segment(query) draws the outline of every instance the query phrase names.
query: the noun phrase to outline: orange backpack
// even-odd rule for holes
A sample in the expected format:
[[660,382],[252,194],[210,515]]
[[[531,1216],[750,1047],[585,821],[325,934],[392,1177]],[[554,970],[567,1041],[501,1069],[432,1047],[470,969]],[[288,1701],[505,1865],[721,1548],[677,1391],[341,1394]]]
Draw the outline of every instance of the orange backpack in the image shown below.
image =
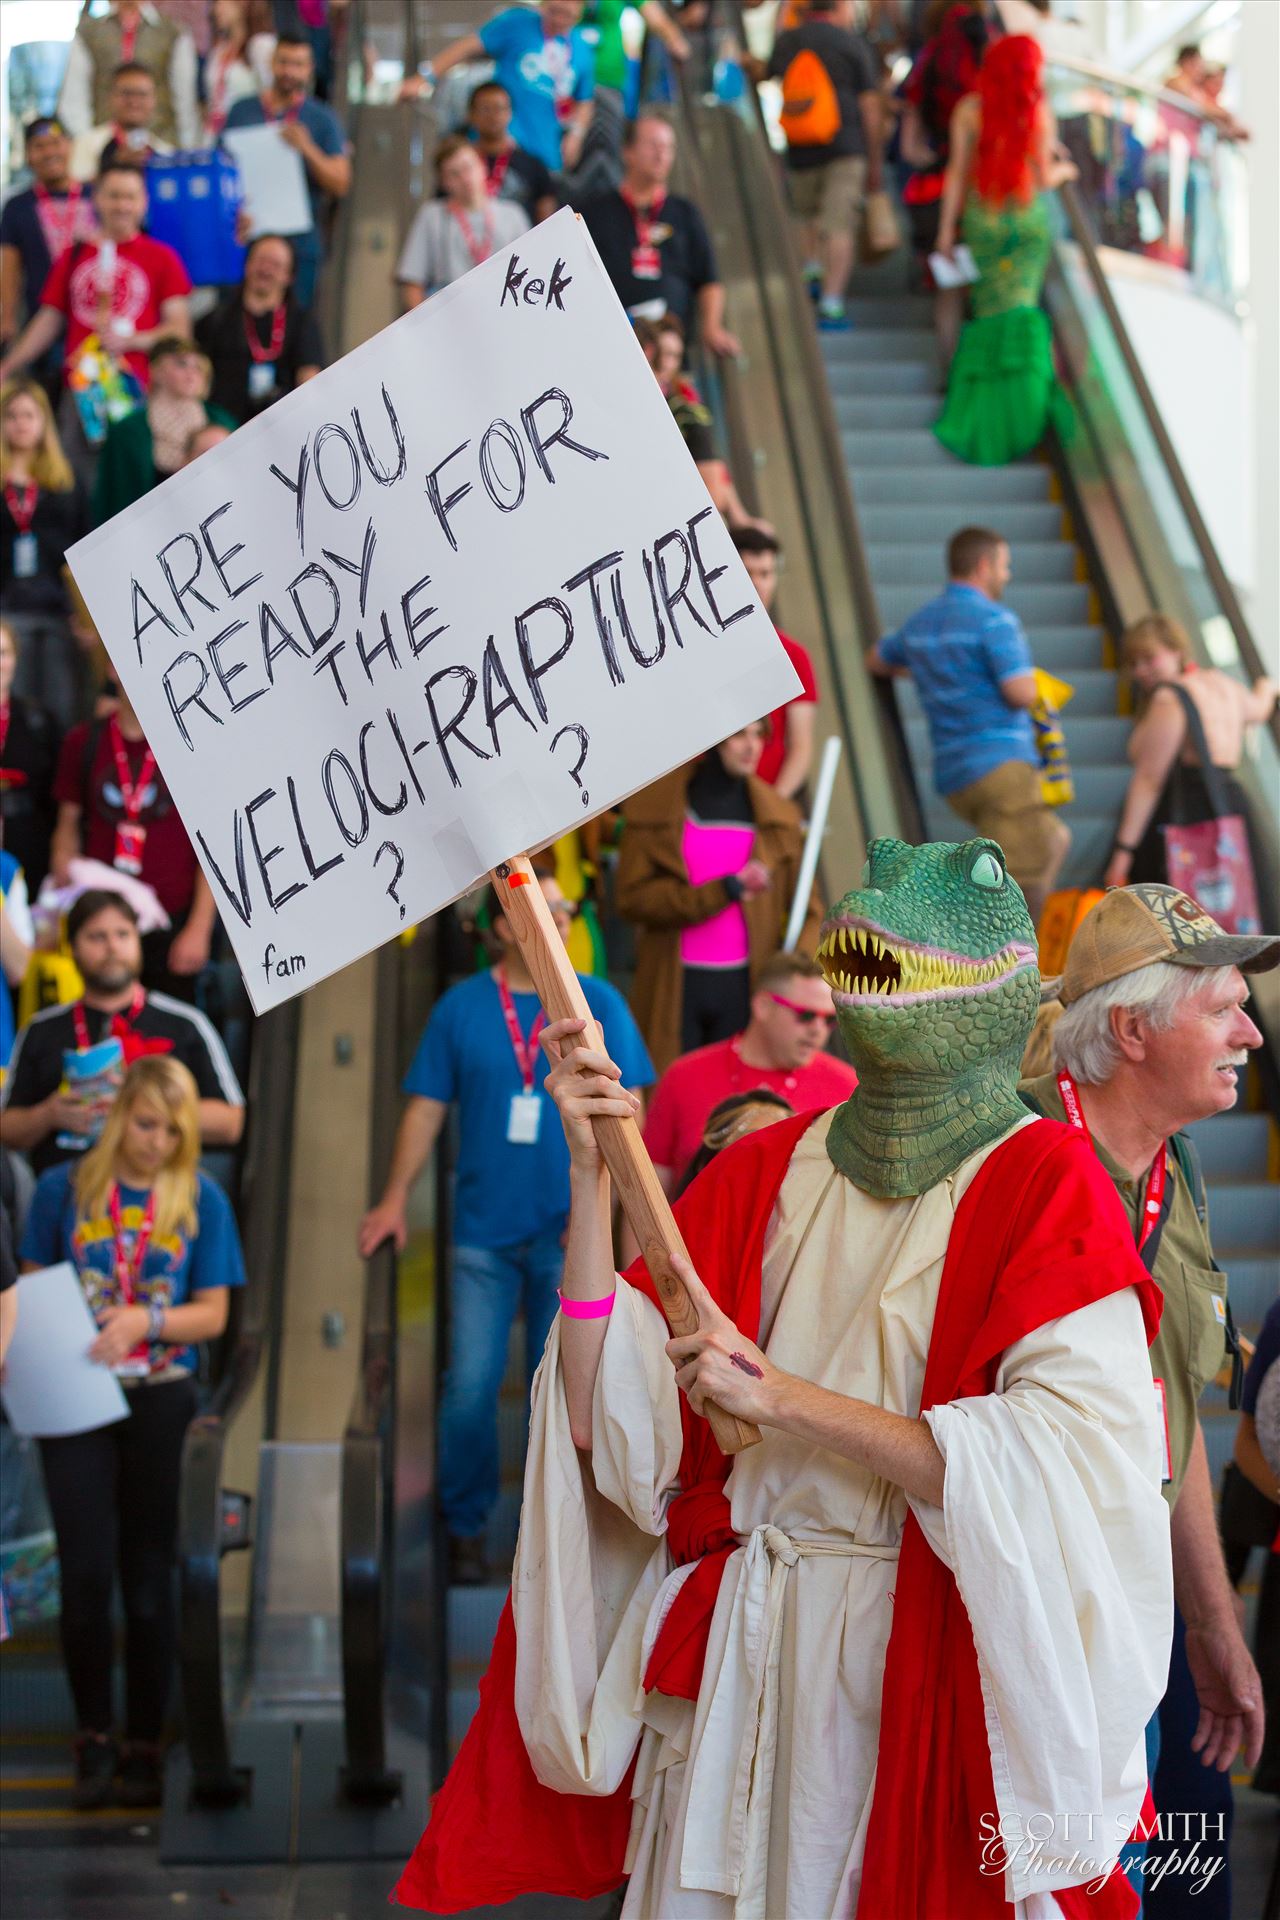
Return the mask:
[[792,58],[783,74],[781,124],[789,147],[820,147],[830,145],[841,129],[842,119],[838,98],[830,75],[818,54],[805,47]]

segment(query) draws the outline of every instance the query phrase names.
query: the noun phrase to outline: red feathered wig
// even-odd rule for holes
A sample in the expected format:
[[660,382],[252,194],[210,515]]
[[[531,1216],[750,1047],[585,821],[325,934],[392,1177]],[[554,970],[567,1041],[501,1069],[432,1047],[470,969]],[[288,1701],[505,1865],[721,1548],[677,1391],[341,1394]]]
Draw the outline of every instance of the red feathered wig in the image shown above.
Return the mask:
[[1035,189],[1032,161],[1044,98],[1042,79],[1043,53],[1037,41],[1028,35],[1012,35],[995,41],[987,50],[976,86],[982,106],[982,122],[976,157],[974,183],[979,196],[998,205],[1012,198],[1025,204],[1032,199]]

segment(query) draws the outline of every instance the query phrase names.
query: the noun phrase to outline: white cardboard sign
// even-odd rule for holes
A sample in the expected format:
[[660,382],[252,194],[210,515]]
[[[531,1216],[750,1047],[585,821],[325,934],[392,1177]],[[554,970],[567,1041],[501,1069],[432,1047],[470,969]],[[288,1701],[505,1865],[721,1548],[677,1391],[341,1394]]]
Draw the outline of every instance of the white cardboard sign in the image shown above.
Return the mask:
[[496,862],[553,839],[794,696],[800,685],[712,504],[583,225],[565,210],[385,330],[72,548],[68,560],[200,857],[256,1008],[262,1012],[355,960],[474,887]]

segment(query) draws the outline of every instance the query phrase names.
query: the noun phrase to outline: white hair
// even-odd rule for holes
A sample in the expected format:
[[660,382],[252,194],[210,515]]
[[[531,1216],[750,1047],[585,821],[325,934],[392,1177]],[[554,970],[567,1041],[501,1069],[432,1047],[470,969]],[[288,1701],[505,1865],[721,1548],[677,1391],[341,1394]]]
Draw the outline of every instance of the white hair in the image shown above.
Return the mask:
[[1052,1040],[1055,1064],[1082,1085],[1101,1085],[1108,1081],[1121,1063],[1122,1055],[1111,1030],[1111,1010],[1119,1008],[1142,1013],[1147,1025],[1157,1032],[1171,1029],[1184,1002],[1198,993],[1227,989],[1235,970],[1231,966],[1196,968],[1158,960],[1091,990],[1065,1008],[1053,1029]]

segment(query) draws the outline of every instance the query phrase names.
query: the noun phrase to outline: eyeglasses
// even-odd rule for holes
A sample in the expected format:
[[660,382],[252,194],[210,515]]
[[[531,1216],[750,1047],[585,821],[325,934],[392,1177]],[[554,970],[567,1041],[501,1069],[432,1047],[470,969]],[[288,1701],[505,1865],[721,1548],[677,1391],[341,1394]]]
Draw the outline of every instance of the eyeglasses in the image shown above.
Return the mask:
[[779,994],[770,992],[768,996],[774,1002],[790,1011],[802,1026],[808,1026],[816,1022],[828,1027],[835,1023],[835,1013],[823,1013],[802,1006]]

